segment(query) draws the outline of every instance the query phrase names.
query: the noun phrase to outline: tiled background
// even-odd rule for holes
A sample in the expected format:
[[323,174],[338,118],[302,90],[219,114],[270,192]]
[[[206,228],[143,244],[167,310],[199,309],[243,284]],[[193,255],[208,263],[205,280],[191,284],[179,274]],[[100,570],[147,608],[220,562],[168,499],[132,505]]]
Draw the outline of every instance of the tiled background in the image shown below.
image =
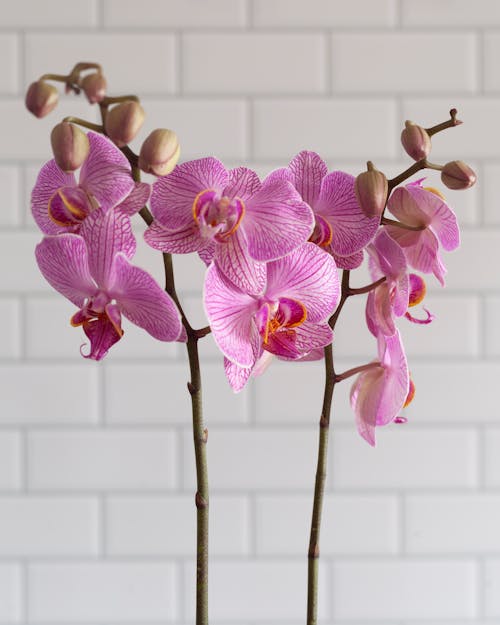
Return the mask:
[[[0,0],[0,453],[0,622],[53,625],[186,624],[193,622],[194,541],[193,468],[185,355],[179,346],[158,344],[132,327],[102,365],[83,361],[78,352],[83,338],[67,324],[73,308],[49,290],[35,267],[32,250],[40,237],[29,216],[29,194],[39,164],[50,157],[47,134],[55,122],[69,113],[93,119],[96,113],[75,97],[65,97],[56,112],[42,122],[29,117],[22,106],[25,86],[44,72],[65,72],[79,59],[102,62],[113,94],[135,92],[142,97],[148,116],[144,133],[157,126],[173,127],[181,138],[184,160],[213,153],[231,165],[250,164],[263,173],[286,162],[301,148],[317,149],[331,166],[359,172],[368,158],[393,176],[408,164],[399,144],[399,132],[406,117],[428,126],[445,119],[450,106],[456,106],[466,124],[434,138],[433,161],[462,158],[477,167],[480,182],[471,193],[448,193],[463,226],[463,247],[444,259],[449,269],[446,291],[429,280],[428,306],[438,317],[429,328],[401,324],[418,393],[405,425],[384,428],[374,451],[355,433],[346,383],[336,393],[321,561],[320,615],[323,625],[491,625],[500,623],[500,426],[499,416],[500,340],[497,307],[500,303],[500,215],[496,181],[500,173],[500,1],[491,0]],[[211,624],[297,625],[305,622],[306,549],[323,372],[321,364],[276,365],[238,397],[228,390],[218,355],[208,338],[203,349],[211,497]],[[339,370],[372,359],[376,347],[363,326],[363,301],[350,301],[338,326],[336,341]],[[192,257],[176,261],[183,298],[199,323],[202,267]],[[161,261],[155,253],[141,248],[139,261],[161,279]]]

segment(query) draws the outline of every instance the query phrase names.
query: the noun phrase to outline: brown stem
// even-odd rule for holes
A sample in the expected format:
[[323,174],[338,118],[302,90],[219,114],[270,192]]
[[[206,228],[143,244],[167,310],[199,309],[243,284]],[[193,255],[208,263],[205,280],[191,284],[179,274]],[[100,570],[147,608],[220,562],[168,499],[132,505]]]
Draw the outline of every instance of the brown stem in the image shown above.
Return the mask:
[[338,383],[352,376],[367,370],[380,366],[380,362],[372,362],[364,365],[361,365],[350,369],[340,374],[335,374],[335,383]]
[[414,163],[408,168],[400,174],[394,178],[388,180],[389,195],[394,188],[410,177],[414,174],[423,169],[427,168],[427,160],[424,158]]
[[330,319],[329,324],[332,329],[334,329],[341,311],[343,307],[349,296],[350,288],[349,284],[350,276],[350,270],[343,270],[342,276],[341,289],[341,298],[336,310]]
[[353,288],[349,287],[348,294],[349,296],[356,295],[360,295],[368,293],[373,290],[386,281],[386,276],[383,276],[374,282],[370,284],[363,287]]
[[452,108],[450,111],[450,119],[425,130],[430,137],[439,132],[448,128],[456,126],[462,124],[462,121],[456,118],[457,112],[457,108]]
[[79,125],[88,129],[96,132],[103,133],[104,129],[103,126],[84,120],[80,118],[71,116],[67,116],[61,121]]
[[134,95],[126,95],[122,96],[113,96],[115,97],[108,96],[104,97],[101,103],[105,108],[112,104],[125,102],[128,101],[132,101],[139,102],[140,100],[138,96]]
[[425,230],[426,226],[425,225],[413,226],[406,224],[402,222],[383,217],[381,220],[381,225],[391,225],[403,229],[411,231],[420,231]]

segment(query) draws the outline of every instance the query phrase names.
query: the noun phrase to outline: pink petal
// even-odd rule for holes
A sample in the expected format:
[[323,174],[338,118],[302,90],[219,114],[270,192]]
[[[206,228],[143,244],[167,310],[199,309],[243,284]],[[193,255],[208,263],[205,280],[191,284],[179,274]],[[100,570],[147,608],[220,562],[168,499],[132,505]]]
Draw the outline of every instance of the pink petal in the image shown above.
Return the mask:
[[135,183],[135,187],[131,192],[121,203],[116,206],[117,210],[130,216],[141,210],[145,205],[149,199],[151,192],[151,186],[146,183]]
[[384,372],[381,366],[368,370],[360,374],[356,379],[351,389],[350,397],[351,405],[354,411],[355,415],[358,432],[371,446],[375,446],[375,434],[376,416],[381,394],[383,389],[383,382]]
[[266,272],[266,267],[264,263],[258,262],[250,257],[244,232],[239,227],[225,242],[216,244],[215,249],[214,259],[217,266],[224,275],[241,290],[253,294],[258,294],[262,292],[265,286]]
[[331,249],[337,254],[343,256],[349,256],[363,249],[373,238],[378,228],[380,221],[378,217],[367,217],[359,205],[354,189],[355,177],[340,171],[330,173],[323,178],[320,195],[316,204],[315,211],[326,219],[332,227],[332,236]]
[[215,341],[222,352],[233,363],[245,368],[252,367],[255,363],[260,344],[260,337],[253,318],[258,308],[257,300],[233,286],[218,269],[216,265],[212,265],[207,269],[204,288],[204,303],[206,312]]
[[85,299],[95,294],[97,290],[96,286],[91,277],[89,269],[87,248],[84,241],[80,236],[68,233],[55,236],[46,236],[37,246],[35,252],[37,262],[41,272],[54,289],[66,297],[79,308],[83,306]]
[[266,294],[269,299],[275,300],[281,297],[293,298],[301,302],[307,310],[307,320],[314,322],[321,321],[329,317],[337,306],[340,296],[340,288],[336,266],[332,257],[312,243],[306,243],[285,257],[267,264],[267,279],[268,283]]
[[322,180],[327,175],[328,171],[326,164],[317,153],[310,151],[302,151],[293,158],[289,165],[290,170],[294,173],[294,185],[305,202],[314,209],[320,194]]
[[199,229],[194,221],[190,224],[182,229],[172,231],[167,229],[155,219],[152,224],[144,231],[144,239],[149,246],[155,249],[163,252],[184,254],[197,251],[205,247],[205,241],[200,235]]
[[390,337],[379,337],[379,341],[385,344],[385,349],[382,360],[384,368],[384,381],[383,388],[378,407],[376,421],[377,425],[384,425],[392,421],[398,414],[403,407],[408,394],[409,386],[409,373],[406,358],[399,331]]
[[208,157],[179,164],[169,175],[157,179],[153,186],[151,201],[151,209],[154,217],[169,229],[176,230],[187,226],[193,221],[193,204],[198,194],[203,190],[210,189],[220,192],[226,186],[228,179],[228,172],[220,161],[212,157]]
[[349,269],[349,270],[358,268],[362,263],[364,259],[364,255],[362,250],[351,255],[347,256],[341,256],[333,252],[331,246],[327,249],[332,255],[339,269]]
[[49,201],[58,188],[68,186],[76,187],[76,183],[74,175],[63,172],[57,165],[53,159],[42,167],[39,173],[31,195],[31,208],[34,219],[40,229],[46,234],[57,234],[67,231],[64,227],[58,225],[48,216],[48,207]]
[[118,254],[115,258],[113,270],[115,280],[113,286],[109,291],[110,297],[115,298],[123,315],[136,325],[144,329],[152,336],[162,341],[174,341],[178,339],[181,333],[182,327],[178,310],[172,299],[156,282],[147,272],[130,264],[124,255]]
[[270,335],[267,344],[264,345],[264,349],[286,360],[294,360],[299,359],[311,352],[330,344],[333,339],[333,333],[328,323],[312,323],[306,320],[299,326],[290,329],[284,328]]
[[366,305],[366,320],[369,331],[376,337],[381,333],[386,336],[390,336],[394,334],[396,330],[391,303],[390,291],[388,285],[384,283],[368,294]]
[[206,246],[198,250],[199,256],[204,263],[208,267],[213,260],[215,255],[215,251],[216,245],[214,241],[210,240],[206,245]]
[[293,187],[288,183],[276,181],[262,185],[261,189],[246,203],[246,212],[240,228],[244,228],[248,243],[248,249],[250,254],[255,260],[262,261],[272,260],[285,255],[306,241],[309,237],[314,226],[314,216],[309,206],[302,201]]
[[126,198],[136,186],[131,175],[131,168],[129,162],[119,149],[107,138],[97,133],[89,132],[88,137],[90,145],[90,152],[81,169],[79,183],[85,190],[95,197],[99,204],[104,208],[114,207]]
[[263,182],[263,184],[269,184],[278,181],[284,182],[288,182],[295,186],[295,176],[293,172],[287,167],[283,168],[279,168],[270,172],[266,177]]
[[235,392],[240,392],[244,387],[248,381],[252,373],[252,368],[244,368],[237,365],[232,362],[226,358],[224,358],[224,367],[226,376],[231,387]]
[[87,244],[89,256],[89,265],[91,274],[101,288],[110,287],[113,280],[112,270],[113,260],[117,253],[122,252],[127,258],[131,258],[135,253],[136,247],[136,241],[133,234],[129,217],[114,210],[105,211],[97,209],[82,223],[81,234]]
[[90,352],[86,355],[81,351],[82,355],[86,358],[98,361],[104,358],[107,354],[109,350],[115,343],[119,341],[123,334],[118,334],[110,320],[103,316],[87,323],[83,324],[83,329],[90,342]]
[[229,178],[223,194],[231,199],[238,197],[245,202],[258,191],[261,186],[259,178],[255,172],[245,167],[239,167],[229,171]]
[[425,201],[417,201],[424,199],[420,194],[423,190],[419,185],[408,185],[405,187],[399,187],[394,190],[389,198],[387,205],[387,209],[402,222],[411,226],[427,226],[431,220],[431,215],[428,214],[429,207]]

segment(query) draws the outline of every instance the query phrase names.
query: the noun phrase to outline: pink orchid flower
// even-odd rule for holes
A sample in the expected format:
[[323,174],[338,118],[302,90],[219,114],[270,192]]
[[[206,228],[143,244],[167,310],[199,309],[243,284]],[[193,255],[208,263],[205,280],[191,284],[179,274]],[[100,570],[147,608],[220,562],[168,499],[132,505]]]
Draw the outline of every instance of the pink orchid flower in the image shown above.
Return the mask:
[[129,260],[135,252],[136,245],[128,217],[113,211],[103,211],[99,209],[93,211],[82,224],[79,236],[72,233],[46,236],[36,248],[36,258],[42,274],[53,287],[79,308],[71,319],[72,326],[81,326],[90,341],[90,351],[86,358],[101,360],[112,346],[122,337],[121,314],[161,341],[173,341],[184,338],[179,313],[173,301],[147,272],[130,264]]
[[338,266],[344,269],[353,269],[359,266],[363,259],[362,250],[373,238],[380,223],[379,217],[367,217],[363,212],[358,202],[354,189],[355,177],[340,171],[328,172],[326,164],[317,153],[310,151],[302,151],[293,158],[288,167],[271,173],[268,179],[272,180],[282,178],[290,181],[313,210],[315,218],[315,226],[310,240],[331,253],[334,257]]
[[285,257],[267,263],[265,285],[260,295],[253,295],[239,289],[227,279],[214,263],[210,266],[206,274],[204,299],[205,307],[214,338],[225,357],[226,374],[233,389],[237,391],[243,387],[260,357],[266,351],[288,360],[296,360],[332,342],[333,334],[327,320],[337,306],[340,290],[334,259],[312,243],[305,243]]
[[141,209],[149,198],[150,188],[148,184],[133,182],[130,164],[120,150],[107,138],[97,133],[89,132],[88,136],[90,147],[89,153],[80,170],[78,183],[73,173],[67,173],[61,170],[53,159],[44,165],[39,173],[31,198],[32,214],[37,224],[45,234],[60,234],[66,232],[78,233],[84,219],[98,207],[105,209],[115,208],[124,214],[131,215]]
[[311,210],[301,199],[291,184],[281,180],[261,183],[254,171],[242,167],[228,171],[221,162],[212,157],[182,163],[168,175],[157,180],[153,186],[151,205],[154,221],[145,234],[145,239],[150,246],[161,251],[175,253],[187,253],[197,251],[207,264],[213,259],[221,272],[241,289],[253,293],[260,293],[265,282],[265,269],[264,262],[282,257],[306,241],[312,231],[313,217]]
[[375,427],[388,424],[396,419],[409,398],[410,380],[406,358],[399,331],[396,330],[392,336],[384,336],[381,332],[378,336],[378,347],[379,363],[361,373],[357,378],[352,387],[350,397],[352,407],[355,413],[356,421],[359,434],[371,445],[375,446]]
[[437,191],[422,187],[422,179],[411,184],[395,189],[388,200],[387,209],[402,222],[410,226],[423,228],[419,230],[409,230],[392,225],[385,226],[391,237],[398,242],[404,251],[408,262],[412,267],[424,273],[433,273],[443,286],[446,270],[439,254],[440,244],[446,251],[451,251],[457,248],[460,242],[459,230],[455,214],[444,201]]

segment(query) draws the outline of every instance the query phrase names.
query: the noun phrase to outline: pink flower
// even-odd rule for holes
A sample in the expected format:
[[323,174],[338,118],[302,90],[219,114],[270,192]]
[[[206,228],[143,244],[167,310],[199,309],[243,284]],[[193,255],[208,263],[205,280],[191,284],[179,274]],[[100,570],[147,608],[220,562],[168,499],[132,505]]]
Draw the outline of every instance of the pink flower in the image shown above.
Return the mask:
[[302,151],[292,159],[288,167],[271,173],[268,179],[282,178],[290,181],[313,210],[315,218],[315,227],[310,240],[325,249],[333,255],[339,268],[354,269],[361,264],[363,257],[362,250],[372,240],[380,223],[379,217],[367,217],[363,212],[358,202],[354,188],[355,177],[340,171],[328,172],[326,164],[317,153],[310,151]]
[[132,233],[129,218],[114,211],[94,210],[83,222],[79,235],[71,233],[46,236],[36,248],[36,258],[42,274],[53,287],[77,306],[79,310],[71,318],[72,326],[81,326],[90,341],[90,351],[86,358],[100,360],[105,356],[112,345],[122,337],[121,314],[156,338],[163,341],[173,341],[183,337],[179,313],[174,303],[148,273],[130,264],[129,260],[135,252],[136,243]]
[[66,232],[78,233],[84,219],[98,207],[105,209],[116,208],[125,214],[132,215],[143,207],[149,198],[150,186],[144,183],[135,183],[132,178],[130,165],[125,157],[111,141],[102,135],[88,132],[90,151],[80,170],[78,183],[73,173],[64,173],[53,159],[45,164],[40,171],[32,193],[31,201],[33,217],[44,234],[60,234]]
[[228,171],[221,162],[212,157],[182,163],[164,178],[159,178],[153,186],[151,205],[154,221],[145,234],[146,242],[154,248],[165,252],[186,253],[197,251],[207,264],[213,259],[221,272],[242,290],[253,293],[260,293],[265,282],[265,269],[264,262],[282,257],[306,241],[312,231],[313,217],[310,209],[300,198],[292,185],[282,180],[261,183],[253,171],[242,167]]
[[397,418],[408,397],[410,388],[410,381],[407,363],[399,332],[397,329],[392,336],[384,336],[381,332],[378,336],[378,342],[379,364],[361,373],[352,386],[350,398],[355,415],[359,434],[371,445],[375,446],[375,427],[388,424]]
[[335,262],[331,257],[312,244],[306,243],[285,257],[268,263],[266,267],[265,285],[261,293],[256,295],[246,293],[227,280],[215,264],[209,267],[206,278],[204,299],[206,311],[215,340],[225,357],[226,373],[233,390],[240,390],[244,385],[264,350],[287,360],[297,360],[314,350],[331,343],[333,335],[327,321],[337,305],[340,291]]
[[447,251],[455,250],[460,244],[459,230],[456,218],[453,212],[435,191],[421,187],[422,179],[414,183],[395,189],[388,201],[387,208],[402,222],[410,226],[423,228],[419,230],[409,230],[391,225],[384,226],[392,238],[397,241],[404,251],[409,264],[414,268],[425,273],[433,273],[443,286],[446,271],[439,254],[439,244]]

